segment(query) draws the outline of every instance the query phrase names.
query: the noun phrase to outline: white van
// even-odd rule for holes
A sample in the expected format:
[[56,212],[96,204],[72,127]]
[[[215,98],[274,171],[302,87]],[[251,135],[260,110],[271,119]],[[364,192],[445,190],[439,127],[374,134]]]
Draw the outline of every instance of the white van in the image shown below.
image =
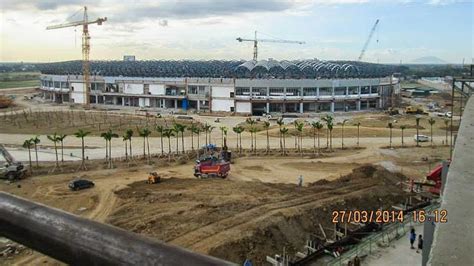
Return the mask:
[[[427,142],[429,141],[429,137],[425,135],[418,135],[418,142]],[[414,135],[414,139],[416,143],[417,140],[417,135]]]

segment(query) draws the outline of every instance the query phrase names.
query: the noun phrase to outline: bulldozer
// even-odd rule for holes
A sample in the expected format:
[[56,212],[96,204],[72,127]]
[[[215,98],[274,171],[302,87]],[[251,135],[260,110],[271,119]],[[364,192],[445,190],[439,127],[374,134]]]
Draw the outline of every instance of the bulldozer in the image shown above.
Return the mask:
[[158,172],[151,172],[151,174],[150,172],[147,180],[147,184],[155,184],[160,183],[161,179],[161,177],[156,173]]
[[5,163],[0,165],[0,179],[8,179],[9,181],[13,181],[18,180],[26,176],[27,170],[25,166],[20,162],[16,161],[14,157],[10,154],[2,144],[0,144],[0,155],[2,155],[6,162]]
[[405,113],[408,114],[421,114],[425,115],[429,113],[425,112],[423,108],[419,106],[407,106],[405,109]]

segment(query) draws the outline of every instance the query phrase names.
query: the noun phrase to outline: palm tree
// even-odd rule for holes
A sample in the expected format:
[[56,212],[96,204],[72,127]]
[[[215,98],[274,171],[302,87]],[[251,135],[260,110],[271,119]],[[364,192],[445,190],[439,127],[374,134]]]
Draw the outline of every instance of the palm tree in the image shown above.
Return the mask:
[[360,124],[362,123],[358,122],[355,124],[357,127],[357,147],[359,147],[360,133]]
[[433,149],[433,126],[436,122],[437,121],[433,118],[430,118],[428,121],[428,122],[430,125],[430,132],[431,146]]
[[[296,150],[298,146],[297,144],[298,140],[297,142],[298,138],[298,134],[295,133],[297,132],[295,132],[294,137],[295,137],[294,141],[295,139],[294,144],[295,150]],[[296,131],[298,130],[297,129],[299,124],[297,120],[296,119],[293,123],[295,131]]]
[[392,132],[393,126],[392,122],[389,122],[388,125],[389,130],[390,128],[390,133],[389,137],[390,141],[389,147],[391,150],[392,146]]
[[133,158],[132,149],[132,139],[134,132],[132,129],[127,129],[125,133],[125,135],[126,135],[129,142],[129,150],[130,160],[134,159]]
[[280,149],[282,152],[283,148],[282,139],[282,135],[281,131],[282,127],[284,124],[283,118],[279,118],[276,122],[278,124],[279,128],[279,133],[280,145]]
[[326,138],[327,142],[327,146],[325,147],[329,148],[330,147],[331,152],[332,150],[332,136],[333,122],[334,118],[330,115],[328,114],[320,119],[326,122],[327,128],[327,134]]
[[402,148],[404,145],[404,131],[406,128],[406,126],[405,125],[401,125],[400,127],[401,131],[401,138]]
[[85,150],[84,139],[88,134],[89,136],[90,132],[87,132],[81,129],[78,130],[78,131],[73,134],[78,138],[82,138],[81,139],[82,146],[81,144],[82,152],[82,162],[80,168],[79,166],[79,170],[85,170],[87,169],[85,165]]
[[163,136],[167,138],[168,140],[168,154],[170,157],[171,153],[171,137],[175,136],[174,135],[174,131],[172,129],[166,128],[168,129],[164,129],[163,134]]
[[173,126],[173,130],[176,134],[176,154],[179,154],[179,139],[180,127],[181,125],[177,123],[176,122]]
[[107,132],[102,132],[100,136],[105,140],[105,156],[106,154],[105,158],[106,162],[110,161],[108,159],[108,137]]
[[52,171],[53,173],[55,169],[60,167],[59,164],[58,154],[57,147],[57,142],[59,141],[57,133],[52,134],[54,135],[47,135],[47,138],[54,143],[55,153],[56,157],[56,161],[55,168],[54,167]]
[[32,139],[27,139],[29,140],[25,140],[22,146],[24,147],[22,148],[26,148],[28,149],[29,157],[29,166],[30,172],[32,175],[32,168],[31,153],[31,149],[34,143],[33,143]]
[[[324,126],[320,121],[316,121],[311,124],[313,128],[313,129],[317,130],[317,135],[318,149],[318,153],[320,153],[320,131]],[[314,153],[315,151],[315,137],[313,134],[314,140]]]
[[265,120],[263,126],[266,131],[266,151],[267,155],[270,149],[269,138],[269,132],[270,122],[266,121]]
[[155,128],[155,129],[160,135],[161,152],[162,156],[164,154],[163,143],[163,133],[165,129],[165,127],[161,125],[157,125]]
[[416,145],[417,147],[421,146],[419,144],[419,127],[420,119],[421,119],[418,115],[416,118]]
[[111,142],[113,138],[118,138],[119,136],[110,129],[108,131],[101,134],[101,138],[102,137],[105,139],[106,143],[106,154],[108,150],[108,154],[106,156],[108,163],[108,167],[111,168],[113,167],[112,161],[112,157],[111,148],[112,147]]
[[39,136],[35,136],[34,138],[31,138],[31,140],[34,145],[35,155],[36,163],[36,167],[39,167],[38,160],[37,146],[40,142]]
[[[252,127],[248,130],[251,132],[251,136],[254,136],[253,140],[252,138],[251,140],[254,153],[256,153],[257,147],[257,139],[256,135],[257,131],[258,131],[256,127]],[[255,144],[253,144],[254,142],[255,140]]]
[[255,123],[256,125],[256,121],[249,117],[249,118],[246,119],[246,123],[250,126],[249,131],[251,134],[251,151],[254,151],[254,140],[253,142],[254,133],[256,133],[256,130],[254,128]]
[[444,119],[444,123],[446,128],[445,134],[446,133],[445,137],[445,141],[446,145],[450,145],[448,143],[448,129],[449,129],[448,127],[449,121],[448,119]]
[[208,140],[208,134],[210,130],[210,129],[212,126],[206,123],[204,126],[205,137],[206,147],[207,147],[209,143]]
[[61,143],[61,162],[64,163],[64,162],[63,153],[64,155],[63,149],[64,151],[63,147],[63,143],[64,139],[68,136],[66,135],[58,135],[58,139]]
[[200,147],[200,133],[202,132],[202,128],[198,126],[197,125],[194,129],[194,132],[197,136],[197,148],[199,151]]
[[242,132],[243,132],[243,127],[239,126],[235,126],[237,127],[233,127],[233,131],[237,134],[236,144],[236,148],[240,153],[241,151],[241,147],[239,150],[239,137]]
[[149,137],[151,134],[151,130],[150,130],[146,127],[140,130],[139,131],[139,136],[142,137],[143,137],[143,153],[144,157],[146,156],[145,149],[146,148],[147,148],[147,152],[148,156],[147,155],[148,163],[150,163],[150,154],[149,141]]
[[296,124],[296,128],[298,132],[299,138],[300,139],[298,145],[298,149],[302,156],[302,136],[304,127],[304,123],[302,122]]
[[193,123],[191,123],[191,126],[187,128],[191,133],[191,148],[194,152],[194,143],[193,139],[194,133],[196,133],[197,126]]
[[342,149],[344,149],[344,129],[345,123],[349,120],[345,119],[344,119],[342,123],[342,127],[341,130],[342,128],[341,137],[342,145]]
[[[176,123],[174,126],[174,130],[176,131],[177,135],[176,137],[178,138],[179,137],[179,133],[181,133],[182,147],[182,151],[183,155],[185,153],[184,140],[184,133],[187,127],[186,126],[182,124]],[[178,149],[178,145],[177,148]],[[178,154],[178,150],[177,151]]]
[[288,132],[288,128],[284,127],[280,129],[280,132],[282,136],[283,140],[282,147],[283,155],[286,155],[286,135]]
[[122,137],[124,143],[125,153],[125,158],[126,156],[125,160],[128,161],[128,156],[127,141],[129,140],[127,134],[126,136],[126,132]]

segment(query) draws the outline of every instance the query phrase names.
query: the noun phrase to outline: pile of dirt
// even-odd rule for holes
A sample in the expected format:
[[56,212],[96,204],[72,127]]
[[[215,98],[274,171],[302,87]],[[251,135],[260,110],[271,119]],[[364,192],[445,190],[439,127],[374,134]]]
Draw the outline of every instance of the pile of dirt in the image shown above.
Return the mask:
[[14,106],[14,103],[12,99],[7,97],[3,96],[0,95],[0,108],[6,108]]

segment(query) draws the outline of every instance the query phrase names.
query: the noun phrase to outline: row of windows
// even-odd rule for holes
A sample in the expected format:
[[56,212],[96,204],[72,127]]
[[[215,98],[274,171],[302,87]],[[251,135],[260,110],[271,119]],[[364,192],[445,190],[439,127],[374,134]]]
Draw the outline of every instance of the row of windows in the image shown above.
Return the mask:
[[[285,94],[285,88],[281,87],[269,87],[268,90],[268,96],[301,96],[301,88],[288,87]],[[334,95],[359,95],[359,87],[339,87],[334,89]],[[267,87],[252,87],[252,96],[267,96]],[[318,88],[314,87],[304,87],[302,91],[302,96],[317,96]],[[363,94],[378,93],[378,87],[362,86],[360,89],[360,93]],[[333,87],[319,87],[319,96],[329,96],[333,95]],[[236,87],[236,95],[246,96],[250,96],[250,87]]]

